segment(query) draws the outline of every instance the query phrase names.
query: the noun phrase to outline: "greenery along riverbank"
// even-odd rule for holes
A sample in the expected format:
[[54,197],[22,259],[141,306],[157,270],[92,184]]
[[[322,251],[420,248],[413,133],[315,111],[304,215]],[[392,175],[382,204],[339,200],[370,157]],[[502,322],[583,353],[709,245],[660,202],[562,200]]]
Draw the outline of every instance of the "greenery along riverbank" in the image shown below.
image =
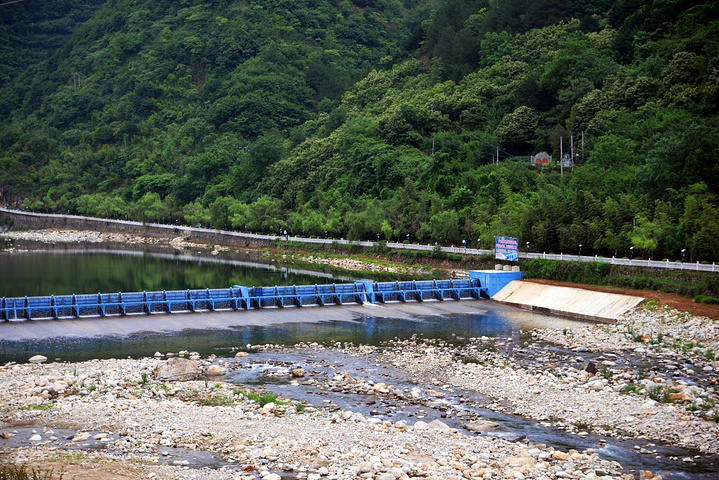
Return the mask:
[[593,285],[610,286],[630,289],[647,290],[676,294],[693,298],[698,303],[719,303],[719,275],[713,273],[628,267],[595,262],[563,262],[551,260],[534,259],[522,263],[522,268],[525,272],[525,279],[545,279]]
[[[597,262],[579,262],[533,259],[528,261],[520,261],[519,265],[524,272],[525,279],[538,279],[569,282],[573,283],[672,293],[691,298],[700,303],[719,303],[719,274],[686,270],[679,271],[638,267],[629,267]],[[301,263],[310,251],[316,264],[319,259],[343,258],[356,261],[359,269],[380,279],[392,279],[393,272],[378,272],[369,265],[381,265],[383,260],[389,261],[394,268],[402,274],[402,278],[437,278],[448,275],[453,270],[493,269],[497,261],[490,255],[473,256],[443,252],[438,250],[430,251],[402,250],[388,249],[381,244],[365,249],[358,245],[333,244],[329,246],[317,245],[311,248],[304,244],[277,242],[275,250],[266,250],[265,256],[278,260],[285,259]],[[342,269],[343,265],[334,265],[333,268]],[[291,252],[289,257],[283,252]],[[412,267],[416,271],[408,272]]]
[[[137,0],[45,2],[40,9],[31,0],[3,6],[0,21],[0,203],[21,204],[29,209],[204,225],[270,233],[281,231],[356,239],[397,238],[450,244],[479,239],[488,246],[495,235],[516,236],[535,251],[575,252],[581,243],[585,254],[626,256],[631,245],[638,255],[677,259],[685,248],[688,261],[719,260],[719,13],[718,1],[542,1],[408,0],[357,1],[303,0],[184,2]],[[530,167],[526,156],[539,152],[575,152],[576,168]]]
[[438,249],[433,251],[398,250],[389,248],[382,242],[370,248],[364,248],[357,244],[348,244],[314,245],[301,243],[278,241],[273,249],[263,249],[263,256],[274,261],[312,268],[319,264],[335,272],[351,271],[359,272],[367,278],[380,281],[435,279],[449,278],[457,270],[493,268],[495,262],[490,256],[484,255],[479,257],[462,255],[443,252]]

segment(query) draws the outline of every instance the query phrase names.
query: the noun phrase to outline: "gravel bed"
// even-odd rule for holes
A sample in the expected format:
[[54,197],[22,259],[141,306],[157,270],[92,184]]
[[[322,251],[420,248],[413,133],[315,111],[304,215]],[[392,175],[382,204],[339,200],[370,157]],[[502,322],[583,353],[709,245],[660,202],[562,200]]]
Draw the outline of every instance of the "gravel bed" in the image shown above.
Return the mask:
[[[100,441],[106,449],[88,454],[84,461],[91,464],[107,458],[130,465],[147,478],[217,478],[250,479],[305,478],[310,480],[363,478],[383,480],[417,478],[441,479],[482,478],[616,478],[625,474],[618,463],[601,460],[594,450],[561,452],[550,447],[462,434],[439,421],[407,423],[385,421],[349,411],[329,411],[277,400],[263,405],[247,397],[250,392],[217,379],[181,381],[159,380],[158,368],[171,360],[151,358],[138,360],[98,360],[72,364],[33,364],[0,366],[0,387],[5,394],[2,399],[1,442],[11,442],[21,426],[33,425],[35,433],[18,448],[3,448],[3,456],[13,462],[36,462],[61,457],[63,447]],[[217,455],[223,464],[212,469],[192,468],[191,453],[161,466],[164,448]],[[215,373],[222,373],[222,368],[194,356],[189,361],[197,364],[203,376],[213,368]],[[72,438],[54,436],[54,429],[74,429]]]
[[[626,438],[643,438],[675,445],[710,454],[719,454],[719,362],[713,359],[719,345],[719,322],[707,318],[687,316],[673,311],[640,309],[628,314],[613,325],[585,326],[570,330],[535,330],[530,333],[534,340],[553,343],[564,350],[565,362],[558,362],[558,356],[549,354],[546,348],[529,351],[530,365],[520,365],[512,353],[518,351],[498,348],[503,342],[488,338],[470,339],[466,344],[454,345],[432,340],[416,340],[397,341],[382,354],[385,360],[412,373],[417,380],[475,391],[495,399],[488,407],[500,412],[517,414],[568,429]],[[599,353],[592,362],[587,360],[587,352]]]
[[[150,358],[98,360],[76,363],[51,363],[37,355],[29,364],[0,366],[0,463],[81,465],[87,475],[76,478],[103,478],[102,466],[110,463],[125,472],[125,478],[304,479],[449,479],[662,478],[652,471],[629,473],[616,462],[601,459],[595,450],[564,451],[548,446],[484,435],[466,435],[439,421],[388,421],[355,411],[326,407],[314,407],[287,399],[264,397],[262,387],[251,389],[227,383],[223,374],[234,367],[231,361],[185,352]],[[500,412],[518,414],[581,436],[593,433],[623,438],[641,438],[684,447],[707,455],[719,453],[719,427],[716,403],[719,365],[713,358],[718,336],[717,321],[662,309],[633,311],[613,325],[584,326],[571,329],[525,331],[520,339],[458,338],[453,344],[435,340],[397,340],[382,348],[336,344],[333,348],[346,354],[369,357],[406,372],[413,380],[445,390],[454,388],[477,392],[489,398],[486,408]],[[386,379],[355,379],[339,373],[320,382],[328,392],[355,391],[371,396],[399,396],[399,390]],[[285,373],[307,382],[305,369],[288,367]],[[306,343],[293,349],[298,353],[326,347]],[[68,453],[80,448],[84,455],[68,459]],[[428,389],[424,393],[441,399],[441,394]],[[675,459],[689,464],[695,460],[689,457]],[[244,362],[242,351],[232,362]],[[279,347],[271,345],[262,347],[270,352]]]

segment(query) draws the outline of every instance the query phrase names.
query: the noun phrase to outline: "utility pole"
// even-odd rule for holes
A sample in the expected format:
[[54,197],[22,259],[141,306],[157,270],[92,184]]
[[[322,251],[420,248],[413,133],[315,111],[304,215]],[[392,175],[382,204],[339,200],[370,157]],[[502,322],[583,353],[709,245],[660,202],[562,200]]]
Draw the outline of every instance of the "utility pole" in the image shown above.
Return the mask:
[[560,175],[563,176],[563,138],[564,137],[560,136]]
[[[432,151],[431,155],[434,156],[435,148],[435,140],[436,132],[433,132],[432,137]],[[429,106],[428,106],[431,112],[432,115],[432,117],[434,112],[435,106],[433,103],[430,103]]]
[[573,135],[571,135],[570,138],[570,143],[571,161],[571,165],[573,169],[575,159],[574,152],[574,142]]
[[496,157],[497,167],[499,167],[499,146],[497,146],[496,153]]
[[73,85],[76,89],[82,85],[82,74],[77,72],[72,72],[73,84]]

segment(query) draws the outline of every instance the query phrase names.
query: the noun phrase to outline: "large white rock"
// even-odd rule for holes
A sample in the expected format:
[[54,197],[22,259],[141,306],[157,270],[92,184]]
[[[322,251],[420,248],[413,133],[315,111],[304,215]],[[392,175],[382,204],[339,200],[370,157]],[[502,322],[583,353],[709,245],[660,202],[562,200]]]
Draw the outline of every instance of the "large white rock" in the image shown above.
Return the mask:
[[196,362],[183,358],[175,357],[157,365],[154,370],[154,379],[161,381],[189,381],[198,378],[200,373]]
[[42,355],[36,355],[27,360],[31,363],[38,364],[43,363],[47,361],[47,357],[46,357]]
[[420,420],[420,421],[415,422],[414,427],[414,429],[420,430],[424,430],[428,428],[428,424],[425,422]]
[[446,431],[451,430],[451,428],[443,422],[437,419],[436,419],[429,422],[428,427],[429,429],[436,430],[441,430]]
[[227,373],[227,369],[226,368],[219,365],[211,365],[207,370],[206,372],[208,376],[221,376],[226,374]]

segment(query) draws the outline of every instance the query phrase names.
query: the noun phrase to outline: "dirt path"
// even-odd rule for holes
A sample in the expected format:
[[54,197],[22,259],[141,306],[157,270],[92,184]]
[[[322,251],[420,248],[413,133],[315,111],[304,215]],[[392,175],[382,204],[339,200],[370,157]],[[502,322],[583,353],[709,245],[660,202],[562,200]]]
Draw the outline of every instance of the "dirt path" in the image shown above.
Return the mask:
[[713,305],[696,303],[690,298],[675,294],[646,290],[636,290],[605,286],[601,286],[573,283],[569,282],[537,279],[527,279],[527,281],[543,284],[587,289],[588,290],[620,294],[644,297],[646,301],[657,300],[657,303],[667,305],[678,310],[692,313],[693,315],[710,317],[719,319],[719,305]]

